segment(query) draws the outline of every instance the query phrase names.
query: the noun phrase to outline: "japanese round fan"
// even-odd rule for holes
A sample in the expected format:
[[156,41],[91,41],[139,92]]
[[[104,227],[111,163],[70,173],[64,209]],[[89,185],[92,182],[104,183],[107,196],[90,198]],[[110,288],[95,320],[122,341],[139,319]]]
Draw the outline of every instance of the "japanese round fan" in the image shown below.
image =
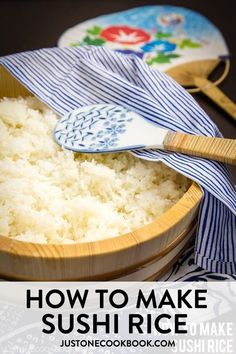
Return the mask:
[[[66,46],[101,45],[123,53],[137,55],[154,68],[164,71],[184,86],[191,87],[196,86],[195,91],[202,91],[236,120],[236,106],[216,85],[220,83],[227,75],[229,68],[229,54],[227,46],[223,37],[219,30],[206,18],[200,14],[186,8],[170,6],[144,6],[116,13],[101,16],[81,23],[65,31],[59,39],[58,44],[61,47]],[[222,60],[226,63],[225,70],[221,78],[214,83],[206,79]]]

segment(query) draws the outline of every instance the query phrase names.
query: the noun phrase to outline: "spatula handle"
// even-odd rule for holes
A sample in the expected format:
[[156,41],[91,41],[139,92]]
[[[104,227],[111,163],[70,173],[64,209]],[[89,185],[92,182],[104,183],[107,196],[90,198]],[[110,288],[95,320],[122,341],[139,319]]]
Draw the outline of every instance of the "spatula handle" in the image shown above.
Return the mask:
[[205,78],[198,77],[194,77],[194,81],[197,87],[199,87],[201,91],[211,99],[225,111],[235,120],[236,120],[236,104],[231,100],[216,86],[210,81]]
[[236,139],[213,138],[213,137],[198,136],[176,132],[169,131],[166,136],[164,140],[164,146],[165,150],[173,151],[195,156],[201,157],[218,161],[234,165],[236,165]]

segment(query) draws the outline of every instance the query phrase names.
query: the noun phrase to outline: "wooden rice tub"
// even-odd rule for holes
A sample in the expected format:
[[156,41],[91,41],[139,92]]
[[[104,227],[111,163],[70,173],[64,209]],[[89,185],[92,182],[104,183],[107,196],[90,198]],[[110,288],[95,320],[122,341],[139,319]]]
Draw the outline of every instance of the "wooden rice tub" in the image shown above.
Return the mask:
[[[202,197],[202,191],[196,183],[192,183],[189,189],[177,203],[165,213],[149,224],[130,233],[116,237],[95,242],[60,245],[54,244],[45,245],[14,240],[7,237],[0,236],[0,277],[15,280],[36,280],[40,281],[59,280],[137,280],[153,280],[158,278],[171,267],[191,241],[197,222],[198,207]],[[10,97],[25,96],[31,94],[1,66],[0,71],[0,97]]]

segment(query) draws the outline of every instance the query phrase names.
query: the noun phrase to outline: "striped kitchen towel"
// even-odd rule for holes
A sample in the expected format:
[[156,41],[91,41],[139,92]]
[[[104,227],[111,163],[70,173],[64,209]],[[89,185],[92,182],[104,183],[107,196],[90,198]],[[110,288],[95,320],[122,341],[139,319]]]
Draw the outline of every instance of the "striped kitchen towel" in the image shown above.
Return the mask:
[[[101,47],[83,47],[79,48],[54,48],[16,54],[0,58],[0,63],[4,66],[36,96],[61,115],[80,106],[98,103],[111,103],[125,106],[141,114],[144,118],[153,122],[164,128],[189,133],[210,136],[221,136],[219,130],[206,114],[189,94],[178,84],[163,73],[152,69],[140,59],[131,55],[127,56],[113,52]],[[199,221],[195,250],[195,261],[201,267],[213,272],[236,274],[236,193],[225,165],[215,162],[185,155],[157,150],[137,150],[132,153],[139,158],[155,161],[161,161],[201,185],[204,192],[204,196],[200,206]]]

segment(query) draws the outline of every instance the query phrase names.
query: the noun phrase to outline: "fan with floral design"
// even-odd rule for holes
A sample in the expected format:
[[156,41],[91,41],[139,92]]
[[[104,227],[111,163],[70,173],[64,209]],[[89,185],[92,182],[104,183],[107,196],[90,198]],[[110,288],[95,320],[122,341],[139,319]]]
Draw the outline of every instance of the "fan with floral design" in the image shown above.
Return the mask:
[[[65,31],[61,36],[58,42],[59,47],[68,46],[101,45],[122,53],[136,55],[154,68],[164,71],[181,84],[189,88],[193,86],[197,87],[196,91],[202,91],[220,106],[234,118],[236,119],[236,105],[219,90],[216,85],[220,83],[228,73],[229,65],[229,53],[223,37],[219,30],[207,19],[203,16],[191,10],[180,7],[168,6],[145,6],[102,16],[81,23]],[[225,72],[219,80],[215,83],[210,82],[207,78],[222,60],[226,63]]]

